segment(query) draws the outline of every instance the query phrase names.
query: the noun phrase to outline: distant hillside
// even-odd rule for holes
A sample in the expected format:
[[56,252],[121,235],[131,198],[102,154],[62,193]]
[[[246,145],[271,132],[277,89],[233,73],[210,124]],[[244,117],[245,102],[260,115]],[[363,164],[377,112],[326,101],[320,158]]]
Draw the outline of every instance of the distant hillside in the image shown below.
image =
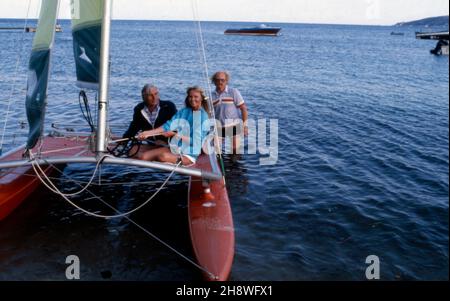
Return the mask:
[[433,17],[409,22],[405,22],[397,23],[396,26],[411,26],[432,27],[444,27],[448,28],[449,24],[449,16],[442,16],[438,17]]

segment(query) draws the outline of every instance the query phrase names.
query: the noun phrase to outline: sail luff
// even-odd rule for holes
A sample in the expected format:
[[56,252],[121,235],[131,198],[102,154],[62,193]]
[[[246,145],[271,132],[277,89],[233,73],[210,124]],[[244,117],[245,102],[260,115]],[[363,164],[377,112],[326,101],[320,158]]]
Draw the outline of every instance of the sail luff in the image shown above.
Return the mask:
[[32,149],[37,143],[42,134],[44,125],[45,113],[47,101],[47,94],[50,71],[51,51],[54,43],[55,29],[59,6],[59,0],[42,0],[37,30],[33,40],[33,44],[28,69],[27,93],[26,98],[26,110],[29,127],[29,132],[27,144],[27,149]]

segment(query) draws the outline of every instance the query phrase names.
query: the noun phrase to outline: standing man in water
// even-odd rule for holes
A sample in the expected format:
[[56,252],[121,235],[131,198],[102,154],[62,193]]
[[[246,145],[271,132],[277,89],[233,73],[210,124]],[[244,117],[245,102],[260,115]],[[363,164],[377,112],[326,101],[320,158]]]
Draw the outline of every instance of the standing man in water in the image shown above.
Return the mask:
[[218,71],[213,75],[211,79],[216,88],[212,93],[213,102],[216,118],[220,122],[221,128],[219,135],[225,139],[232,139],[232,143],[233,153],[236,154],[240,146],[240,137],[243,133],[246,137],[248,134],[247,122],[248,116],[248,111],[242,95],[237,89],[229,87],[228,84],[230,80],[230,76],[228,72],[224,71]]
[[[155,85],[147,84],[141,89],[142,102],[137,105],[134,109],[133,119],[129,126],[128,130],[123,135],[124,138],[130,138],[135,137],[138,132],[152,130],[160,127],[173,117],[177,111],[175,104],[170,101],[164,101],[160,100],[159,90]],[[167,143],[167,138],[163,136],[157,136],[155,137],[149,137],[148,142],[153,146]]]

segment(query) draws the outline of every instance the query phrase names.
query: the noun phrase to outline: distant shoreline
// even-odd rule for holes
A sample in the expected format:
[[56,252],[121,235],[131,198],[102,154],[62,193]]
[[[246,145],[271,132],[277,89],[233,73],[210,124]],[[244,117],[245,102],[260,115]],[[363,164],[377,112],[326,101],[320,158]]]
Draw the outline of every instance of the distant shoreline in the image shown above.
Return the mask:
[[412,26],[433,27],[445,27],[445,25],[448,29],[449,23],[449,16],[440,16],[436,17],[433,17],[417,20],[405,22],[400,22],[394,25],[397,26]]

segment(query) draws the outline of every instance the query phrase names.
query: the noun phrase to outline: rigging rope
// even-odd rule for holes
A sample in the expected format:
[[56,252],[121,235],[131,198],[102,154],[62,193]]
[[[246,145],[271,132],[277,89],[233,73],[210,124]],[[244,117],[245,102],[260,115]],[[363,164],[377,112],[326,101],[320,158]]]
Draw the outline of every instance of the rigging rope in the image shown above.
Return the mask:
[[23,31],[21,37],[19,44],[23,45],[22,46],[21,50],[18,52],[17,57],[12,86],[9,98],[8,97],[8,102],[2,134],[0,142],[0,156],[2,155],[5,135],[9,117],[10,115],[11,106],[13,102],[13,97],[15,89],[18,70],[20,64],[24,46],[23,43],[24,38],[26,30],[28,23],[29,15],[31,4],[31,0],[29,0],[27,10]]
[[[101,186],[114,186],[118,185],[122,186],[131,185],[146,185],[144,186],[161,184],[161,181],[124,181],[120,182],[110,181],[102,181]],[[54,177],[48,176],[48,178],[57,181],[66,183],[71,182],[75,182],[81,186],[81,184],[85,185],[89,182],[85,181],[75,180],[73,179],[67,180],[63,178]],[[37,178],[35,173],[31,174],[8,171],[8,174]],[[168,183],[176,185],[189,183],[189,180],[173,180]],[[191,180],[191,182],[203,182],[201,179],[199,180]],[[90,185],[93,186],[95,185],[100,186],[94,182]]]
[[[91,111],[88,98],[86,92],[83,90],[82,89],[79,93],[79,101],[80,109],[84,118],[87,122],[90,127],[92,133],[96,132],[95,131],[95,128],[93,119],[91,113]],[[84,103],[84,107],[83,109],[83,105]]]
[[[63,193],[59,190],[56,187],[52,182],[51,185],[51,186],[56,188],[55,189],[50,188],[52,187],[47,186],[45,182],[43,180],[43,184],[53,192],[62,196],[63,197],[70,197],[78,195],[82,193],[92,184],[99,169],[99,167],[107,157],[111,157],[107,155],[103,155],[98,161],[95,168],[92,176],[86,185],[79,191],[74,193],[68,194]],[[31,163],[32,161],[32,166],[37,176],[41,179],[35,167],[36,159],[32,152],[31,151],[29,152]],[[37,163],[37,167],[41,173],[42,172],[48,182],[51,182],[51,181],[47,176],[40,165],[38,164]]]
[[[108,219],[112,219],[124,217],[129,215],[139,210],[153,200],[156,196],[166,185],[177,169],[182,163],[181,161],[176,164],[174,168],[167,178],[163,183],[156,191],[152,196],[139,206],[127,212],[114,215],[102,215],[91,212],[77,205],[70,200],[67,196],[74,196],[79,194],[85,191],[90,185],[95,177],[98,168],[106,157],[111,157],[108,155],[104,155],[98,162],[94,173],[88,185],[86,185],[83,189],[76,193],[70,194],[65,194],[59,190],[53,182],[49,179],[47,175],[37,161],[30,150],[30,157],[33,169],[41,182],[49,189],[53,192],[59,195],[65,199],[72,206],[88,215],[100,218]],[[50,165],[47,161],[46,163]]]
[[217,153],[222,169],[224,183],[226,183],[225,178],[225,171],[223,158],[220,145],[218,145],[219,138],[214,107],[212,97],[212,90],[210,82],[209,74],[209,70],[206,53],[206,49],[201,21],[199,17],[198,10],[198,0],[191,0],[192,7],[194,20],[197,24],[197,29],[196,27],[195,33],[200,55],[200,64],[203,65],[204,71],[205,80],[208,91],[208,104],[211,116],[214,122],[213,129],[214,127],[214,137],[213,144]]
[[[209,271],[205,268],[198,264],[196,262],[180,252],[157,236],[142,226],[137,223],[126,215],[123,217],[143,231],[148,235],[170,250],[190,264],[200,270],[209,275],[213,279],[218,279],[218,277]],[[99,200],[105,205],[110,208],[115,212],[120,213],[120,211],[112,206],[94,193],[87,189],[86,192],[90,194],[94,198]],[[50,163],[48,163],[49,166],[63,175],[63,172],[54,165]],[[74,183],[81,187],[83,187],[75,180],[70,180]],[[172,173],[173,173],[178,166],[177,165]],[[169,178],[170,180],[170,175]]]

